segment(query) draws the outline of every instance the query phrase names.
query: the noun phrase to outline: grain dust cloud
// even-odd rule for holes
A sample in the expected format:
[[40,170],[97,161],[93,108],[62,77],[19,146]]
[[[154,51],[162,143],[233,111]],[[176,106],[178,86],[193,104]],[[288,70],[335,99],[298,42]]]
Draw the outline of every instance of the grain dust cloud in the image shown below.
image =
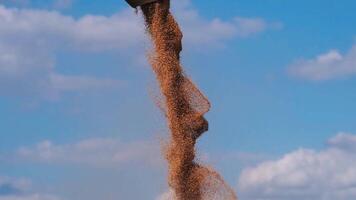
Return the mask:
[[180,53],[182,50],[182,39],[183,35],[178,25],[170,11],[170,4],[169,0],[160,0],[155,2],[140,6],[145,22],[147,31],[151,38],[154,48],[153,52],[149,57],[150,62],[157,79],[164,103],[166,117],[171,136],[169,144],[165,153],[168,164],[169,175],[168,179],[169,185],[174,194],[173,200],[198,200],[217,199],[236,200],[237,198],[234,192],[223,180],[219,174],[210,168],[201,165],[195,161],[196,154],[195,145],[200,136],[208,130],[208,121],[204,118],[204,114],[208,112],[210,108],[210,102],[200,91],[192,81],[186,76],[180,63]]

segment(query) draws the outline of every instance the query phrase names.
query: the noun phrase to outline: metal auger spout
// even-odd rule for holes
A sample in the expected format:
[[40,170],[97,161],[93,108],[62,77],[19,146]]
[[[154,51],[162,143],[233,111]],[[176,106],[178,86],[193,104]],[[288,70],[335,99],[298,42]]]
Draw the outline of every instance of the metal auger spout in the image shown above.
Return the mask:
[[146,5],[144,4],[152,3],[157,1],[159,0],[126,0],[126,1],[131,7],[135,8],[139,6]]

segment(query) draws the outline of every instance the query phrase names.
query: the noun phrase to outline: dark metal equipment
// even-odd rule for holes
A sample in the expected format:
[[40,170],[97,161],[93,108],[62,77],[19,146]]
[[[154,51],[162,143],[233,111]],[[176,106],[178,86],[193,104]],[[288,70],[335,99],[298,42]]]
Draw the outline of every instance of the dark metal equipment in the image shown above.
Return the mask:
[[139,6],[146,5],[144,4],[152,3],[157,1],[159,0],[126,0],[126,1],[131,7],[135,8]]

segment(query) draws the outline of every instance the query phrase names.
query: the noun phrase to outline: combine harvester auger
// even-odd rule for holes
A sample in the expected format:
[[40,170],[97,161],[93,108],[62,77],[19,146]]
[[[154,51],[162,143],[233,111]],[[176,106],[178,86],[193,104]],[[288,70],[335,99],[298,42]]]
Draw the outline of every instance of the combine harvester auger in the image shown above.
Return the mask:
[[126,1],[131,7],[136,8],[143,5],[150,3],[152,3],[157,1],[159,0],[126,0]]

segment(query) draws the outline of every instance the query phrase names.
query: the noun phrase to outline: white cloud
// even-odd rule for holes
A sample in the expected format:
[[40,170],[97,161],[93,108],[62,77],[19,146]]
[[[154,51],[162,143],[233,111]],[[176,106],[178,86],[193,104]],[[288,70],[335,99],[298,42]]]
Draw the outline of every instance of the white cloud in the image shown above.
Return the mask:
[[29,180],[25,179],[15,179],[7,177],[0,177],[0,197],[6,195],[18,195],[23,193],[29,190],[31,183]]
[[93,52],[115,50],[123,50],[142,41],[144,34],[133,13],[126,11],[117,14],[110,17],[88,15],[80,18],[77,20],[69,16],[63,15],[57,12],[51,11],[7,8],[0,5],[0,92],[4,95],[18,95],[39,96],[47,98],[53,98],[64,92],[71,91],[90,91],[94,89],[102,89],[114,87],[121,85],[119,81],[106,78],[92,77],[84,75],[66,75],[58,73],[56,69],[56,51],[78,51]]
[[214,18],[210,20],[205,19],[201,16],[197,10],[193,8],[190,0],[185,0],[176,5],[174,10],[180,24],[184,33],[184,40],[187,45],[195,45],[198,47],[201,45],[219,45],[223,44],[228,40],[235,38],[247,37],[267,30],[268,29],[277,29],[282,27],[282,24],[274,22],[270,23],[260,18],[246,18],[237,16],[229,20],[223,20],[219,18]]
[[0,196],[0,200],[61,200],[61,198],[52,195],[38,194],[33,194],[29,195],[14,195]]
[[[87,15],[77,19],[52,11],[24,9],[10,9],[0,5],[0,34],[6,42],[11,39],[22,40],[33,40],[34,44],[40,45],[49,44],[52,46],[68,46],[86,51],[91,50],[95,51],[115,49],[125,50],[130,47],[138,46],[145,40],[141,17],[136,15],[130,10],[125,10],[108,17],[97,15]],[[279,25],[278,23],[268,23],[264,20],[259,18],[248,18],[236,17],[230,20],[226,21],[216,18],[209,20],[205,19],[194,9],[189,1],[185,1],[176,4],[175,14],[179,18],[179,22],[185,30],[184,34],[188,44],[214,43],[235,37],[241,36],[245,37],[265,30],[270,27],[275,27]]]
[[308,60],[300,60],[296,62],[289,67],[289,73],[292,75],[303,79],[317,81],[322,81],[341,78],[348,77],[356,74],[356,46],[353,46],[345,55],[341,54],[338,50],[331,50],[324,54],[319,55],[315,58]]
[[328,141],[328,148],[324,150],[320,151],[305,149],[300,149],[287,154],[278,160],[264,162],[254,167],[245,169],[242,173],[239,182],[239,190],[241,193],[241,198],[248,199],[259,199],[270,200],[285,199],[292,200],[296,199],[315,200],[347,200],[356,198],[356,167],[355,169],[356,162],[355,149],[348,147],[356,145],[356,135],[341,133]]
[[43,163],[50,164],[71,164],[95,167],[104,167],[115,168],[125,164],[134,162],[143,163],[155,166],[161,164],[160,144],[158,143],[143,141],[134,142],[130,143],[122,142],[120,140],[108,138],[97,138],[93,139],[89,139],[70,144],[57,145],[52,143],[51,141],[44,141],[32,147],[25,147],[21,148],[13,155],[14,159],[18,161]]
[[7,8],[0,5],[0,30],[1,42],[7,44],[21,44],[28,48],[30,47],[39,49],[45,47],[51,50],[54,48],[75,48],[84,51],[94,51],[116,49],[124,49],[142,41],[143,35],[142,28],[139,24],[137,18],[133,13],[126,11],[121,12],[110,17],[87,15],[77,19],[70,16],[66,16],[54,11]]
[[[132,42],[137,42],[134,34],[139,32],[134,29],[138,26],[128,22],[129,14],[125,12],[111,17],[112,18],[89,16],[85,16],[77,20],[71,17],[65,16],[55,12],[35,10],[19,9],[11,9],[0,5],[0,92],[4,95],[18,95],[41,96],[48,98],[57,97],[61,92],[72,91],[77,91],[108,88],[119,85],[118,81],[105,78],[90,77],[83,75],[69,75],[59,74],[56,70],[55,53],[59,50],[66,50],[70,49],[84,51],[100,51],[130,46]],[[132,36],[132,38],[122,37],[122,35]],[[116,34],[119,36],[115,38],[111,37]]]
[[59,200],[61,199],[57,197],[52,195],[36,193],[32,193],[31,190],[30,192],[32,183],[29,180],[25,179],[17,179],[6,177],[0,177],[0,200]]
[[[120,56],[122,65],[130,65],[130,59],[138,57],[133,55],[145,55],[144,45],[146,40],[142,19],[131,10],[126,9],[110,16],[88,15],[77,18],[52,11],[33,9],[23,9],[9,8],[0,4],[0,92],[3,96],[10,94],[49,97],[56,97],[66,91],[78,91],[99,88],[106,88],[118,85],[119,81],[96,77],[89,77],[85,75],[76,75],[60,74],[56,62],[56,56],[58,52],[69,52],[73,51],[89,53],[108,52],[115,52]],[[221,45],[224,41],[238,37],[245,37],[265,30],[271,25],[260,18],[243,18],[237,17],[227,21],[217,18],[210,20],[204,19],[192,6],[190,1],[186,0],[176,4],[176,14],[184,30],[185,41],[188,46],[215,45]],[[61,1],[60,5],[68,5],[71,1]]]
[[328,142],[329,145],[337,148],[342,149],[349,151],[355,151],[356,153],[356,135],[354,135],[347,133],[342,133],[344,132],[340,133],[336,136],[330,139]]

